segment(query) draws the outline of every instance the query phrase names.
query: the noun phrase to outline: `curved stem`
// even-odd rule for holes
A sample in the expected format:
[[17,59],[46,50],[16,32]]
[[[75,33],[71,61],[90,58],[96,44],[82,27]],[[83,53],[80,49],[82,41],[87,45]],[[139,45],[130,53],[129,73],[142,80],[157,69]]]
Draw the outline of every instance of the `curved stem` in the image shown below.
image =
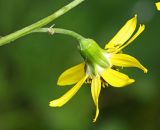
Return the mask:
[[71,36],[75,38],[79,41],[83,39],[84,39],[84,37],[77,33],[69,30],[57,28],[53,28],[54,33],[65,34]]
[[65,29],[57,28],[41,28],[37,29],[31,32],[48,32],[53,35],[53,34],[58,33],[59,34],[63,34],[71,36],[75,38],[79,41],[86,38],[84,38],[84,37],[77,33],[73,31]]
[[78,5],[79,4],[85,0],[74,0],[74,1],[63,7],[51,15],[35,23],[20,30],[10,34],[6,36],[0,38],[0,46],[4,45],[5,44],[9,43],[17,39],[30,33],[34,30],[44,26],[53,21],[54,20],[67,12]]

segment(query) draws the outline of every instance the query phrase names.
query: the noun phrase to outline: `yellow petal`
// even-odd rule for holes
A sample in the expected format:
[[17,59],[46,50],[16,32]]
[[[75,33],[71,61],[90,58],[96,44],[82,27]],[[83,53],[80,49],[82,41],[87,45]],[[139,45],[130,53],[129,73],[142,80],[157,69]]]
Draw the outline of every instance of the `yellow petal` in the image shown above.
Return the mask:
[[51,107],[61,107],[62,106],[70,100],[76,93],[80,88],[84,82],[86,80],[87,76],[84,76],[75,86],[68,91],[61,97],[58,99],[51,101],[49,105]]
[[101,83],[100,76],[98,75],[96,76],[92,79],[91,90],[92,97],[96,107],[96,114],[94,120],[93,118],[93,122],[96,122],[97,119],[99,114],[98,100],[101,89]]
[[157,8],[157,10],[159,10],[160,12],[160,2],[156,2],[158,3],[155,3]]
[[136,67],[141,69],[145,72],[143,73],[147,73],[147,69],[142,65],[141,64],[137,59],[129,55],[123,54],[112,54],[111,57],[111,63],[116,66],[127,67]]
[[58,80],[57,84],[61,86],[67,85],[71,85],[77,83],[81,78],[82,80],[82,78],[85,74],[85,69],[84,68],[85,64],[83,63],[80,64],[75,66],[63,72],[60,76]]
[[114,52],[115,53],[116,53],[120,51],[127,46],[132,42],[144,31],[145,27],[145,25],[140,25],[138,30],[128,42]]
[[130,84],[134,82],[134,79],[131,79],[126,75],[115,70],[111,69],[106,69],[102,74],[103,79],[112,86],[115,87],[123,87]]
[[109,48],[113,49],[114,47],[121,46],[129,39],[135,30],[136,28],[137,20],[137,16],[136,14],[133,18],[126,22],[126,23],[120,30],[113,38],[107,45],[106,43],[105,49],[111,49]]

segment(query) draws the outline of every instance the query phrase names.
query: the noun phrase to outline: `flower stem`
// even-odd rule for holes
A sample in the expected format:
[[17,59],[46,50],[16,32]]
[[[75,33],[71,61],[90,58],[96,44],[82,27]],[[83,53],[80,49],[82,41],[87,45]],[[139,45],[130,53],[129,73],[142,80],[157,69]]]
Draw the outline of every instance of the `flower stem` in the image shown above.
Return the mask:
[[54,20],[67,12],[78,5],[85,0],[74,0],[74,1],[63,7],[51,15],[35,23],[20,30],[10,34],[6,36],[0,38],[0,46],[4,45],[13,41],[21,37],[31,33],[34,30],[42,27],[46,25]]
[[54,28],[50,27],[51,28],[40,28],[33,31],[31,32],[48,32],[52,35],[56,33],[61,34],[63,34],[71,36],[75,38],[79,41],[86,38],[84,38],[84,37],[77,33],[73,31],[65,29],[58,28]]
[[69,30],[57,28],[53,28],[54,33],[65,34],[71,36],[75,38],[79,41],[83,39],[84,39],[84,37],[77,33]]

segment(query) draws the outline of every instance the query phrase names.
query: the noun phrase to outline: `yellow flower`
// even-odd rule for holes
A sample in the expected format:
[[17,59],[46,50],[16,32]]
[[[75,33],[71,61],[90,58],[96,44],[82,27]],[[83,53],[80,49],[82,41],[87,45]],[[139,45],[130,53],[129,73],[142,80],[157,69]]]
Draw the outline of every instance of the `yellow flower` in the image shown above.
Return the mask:
[[101,89],[101,85],[103,87],[108,86],[108,84],[114,87],[123,87],[130,84],[134,82],[135,80],[130,78],[126,75],[116,70],[117,67],[136,67],[141,69],[146,73],[147,73],[147,69],[135,58],[129,55],[125,54],[122,53],[121,50],[131,43],[131,42],[135,40],[137,36],[141,34],[144,31],[145,27],[144,25],[140,25],[138,31],[133,35],[135,31],[137,23],[137,17],[135,14],[135,17],[134,17],[128,21],[126,23],[122,28],[115,36],[105,47],[105,49],[101,49],[95,41],[91,39],[84,39],[80,41],[79,51],[84,59],[84,62],[69,69],[62,73],[59,78],[57,84],[61,86],[68,85],[70,85],[77,84],[61,97],[58,99],[51,101],[49,105],[52,107],[60,107],[62,106],[70,100],[80,88],[84,82],[90,84],[91,84],[91,92],[94,103],[96,107],[96,114],[93,120],[93,122],[95,122],[99,114],[98,100],[100,93]]
[[160,12],[160,2],[156,2],[158,3],[155,3],[157,8],[157,10],[159,10]]

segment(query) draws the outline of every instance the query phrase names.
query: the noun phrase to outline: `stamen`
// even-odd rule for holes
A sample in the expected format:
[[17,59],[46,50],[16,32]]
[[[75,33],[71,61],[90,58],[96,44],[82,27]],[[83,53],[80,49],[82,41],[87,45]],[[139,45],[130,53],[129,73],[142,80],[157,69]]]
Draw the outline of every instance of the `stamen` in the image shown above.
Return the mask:
[[101,85],[104,89],[107,85],[108,88],[108,84],[101,76]]
[[92,82],[92,78],[90,76],[86,79],[85,83],[87,84],[91,84]]
[[103,82],[101,82],[101,85],[104,89],[105,87],[105,83]]

